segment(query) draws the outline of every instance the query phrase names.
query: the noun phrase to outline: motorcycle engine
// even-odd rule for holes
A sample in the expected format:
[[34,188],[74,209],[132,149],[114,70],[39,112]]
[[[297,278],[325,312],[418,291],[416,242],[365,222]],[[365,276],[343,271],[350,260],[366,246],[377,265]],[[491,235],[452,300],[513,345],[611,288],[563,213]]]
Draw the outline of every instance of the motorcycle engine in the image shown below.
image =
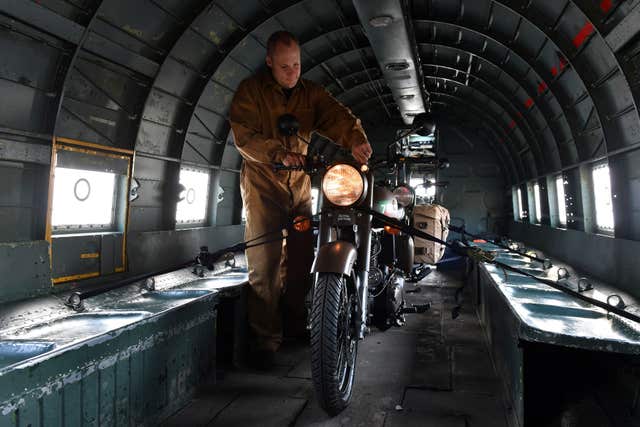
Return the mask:
[[382,246],[380,240],[380,233],[374,232],[376,231],[372,232],[370,265],[368,281],[368,285],[371,289],[375,289],[381,284],[384,279],[384,275],[382,271],[379,267],[378,257],[382,250]]
[[372,307],[370,311],[373,325],[379,329],[384,331],[393,326],[400,326],[404,324],[404,316],[401,311],[404,306],[404,296],[403,292],[404,282],[404,277],[402,272],[392,267],[380,266],[379,258],[382,251],[381,233],[374,232],[372,235],[371,258],[369,278],[370,300]]

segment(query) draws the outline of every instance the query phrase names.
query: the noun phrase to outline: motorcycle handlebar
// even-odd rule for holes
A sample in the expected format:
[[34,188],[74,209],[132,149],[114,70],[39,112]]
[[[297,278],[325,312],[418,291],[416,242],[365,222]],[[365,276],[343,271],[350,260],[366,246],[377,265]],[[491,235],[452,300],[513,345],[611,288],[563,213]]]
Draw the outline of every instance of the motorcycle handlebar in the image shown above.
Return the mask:
[[305,170],[305,167],[301,166],[287,166],[282,163],[273,163],[272,166],[274,171],[298,171]]

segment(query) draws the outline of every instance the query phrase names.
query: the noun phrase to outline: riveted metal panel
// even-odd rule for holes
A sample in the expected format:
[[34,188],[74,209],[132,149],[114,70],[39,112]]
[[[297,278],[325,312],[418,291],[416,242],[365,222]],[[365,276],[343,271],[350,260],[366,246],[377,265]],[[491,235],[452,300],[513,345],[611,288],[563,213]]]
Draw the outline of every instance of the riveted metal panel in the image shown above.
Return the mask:
[[204,72],[209,66],[209,58],[213,57],[219,49],[214,42],[201,36],[197,31],[186,31],[178,41],[172,50],[172,55],[179,60],[187,63],[194,67],[199,72]]
[[149,230],[162,230],[164,228],[164,208],[161,206],[145,206],[141,207],[133,207],[130,209],[129,228],[128,228],[130,232],[141,232]]
[[240,222],[240,217],[239,213],[242,206],[242,201],[239,189],[239,175],[240,174],[222,171],[220,175],[220,186],[224,191],[224,200],[218,204],[217,217],[217,226],[236,224]]
[[47,188],[49,166],[36,166],[14,162],[0,162],[0,182],[2,182],[2,191],[0,191],[0,242],[13,242],[44,239],[44,228],[46,205],[46,199],[42,199],[41,188]]
[[174,126],[179,129],[184,128],[184,123],[188,116],[188,107],[184,101],[173,95],[153,88],[149,94],[147,106],[144,110],[143,120],[167,126]]
[[540,30],[527,21],[521,21],[518,30],[517,38],[515,40],[516,50],[521,53],[527,58],[535,58],[542,47],[547,41],[545,35],[539,31]]
[[234,93],[231,89],[211,79],[207,84],[200,98],[200,103],[205,107],[213,111],[215,111],[221,114],[225,114],[229,107]]
[[238,151],[235,147],[232,142],[230,142],[224,152],[220,163],[222,167],[234,169],[240,169],[242,159]]
[[169,163],[165,161],[139,155],[135,157],[134,168],[134,177],[138,179],[142,179],[160,181],[166,177],[168,173]]
[[[148,79],[142,75],[131,72],[121,67],[103,62],[86,53],[79,57],[72,72],[72,76],[78,73],[88,86],[92,86],[91,92],[76,88],[72,83],[67,86],[70,96],[76,99],[114,109],[118,108],[127,111],[133,117],[141,107],[143,95],[148,91]],[[110,101],[107,105],[96,100],[96,96],[107,97]]]
[[[230,57],[221,64],[213,75],[212,80],[219,85],[227,89],[228,91],[235,90],[242,80],[250,76],[251,75],[250,71],[243,67],[237,62]],[[226,111],[226,107],[221,110],[215,110],[218,111]]]
[[264,58],[266,54],[266,47],[252,37],[245,37],[231,52],[230,54],[235,60],[254,72],[264,66]]
[[[129,52],[134,55],[149,59],[151,61],[158,63],[163,59],[163,50],[150,45],[136,35],[143,31],[131,27],[128,22],[122,29],[118,21],[100,14],[92,25],[92,31],[96,32],[100,37],[112,41],[123,48],[124,52]],[[97,54],[100,52],[94,52]]]
[[166,126],[146,121],[141,121],[140,130],[136,144],[136,150],[163,156],[172,157],[179,157],[179,148],[177,142],[179,139],[176,130]]
[[220,156],[224,146],[213,140],[199,137],[195,135],[188,135],[186,139],[185,146],[183,152],[183,159],[189,161],[208,164],[219,164],[215,162]]
[[87,345],[78,345],[58,355],[47,358],[25,369],[12,370],[3,375],[3,380],[14,386],[0,395],[3,412],[0,424],[24,427],[31,425],[157,425],[162,420],[182,407],[193,395],[198,384],[215,368],[216,348],[216,297],[191,304],[119,330],[112,335]]
[[117,174],[124,175],[128,174],[129,161],[126,159],[110,157],[98,156],[81,152],[59,149],[57,152],[57,161],[56,165],[60,167],[112,173]]
[[228,123],[225,116],[222,115],[203,108],[199,108],[195,111],[194,118],[197,120],[206,125],[207,130],[211,137],[215,137],[218,141],[222,139],[222,135],[226,134]]
[[121,65],[130,70],[150,78],[156,75],[159,65],[156,61],[150,59],[140,54],[122,49],[122,47],[104,36],[94,33],[90,33],[83,45],[84,49],[96,55],[104,58],[113,63]]
[[85,235],[81,236],[55,236],[52,240],[52,278],[57,278],[95,273],[98,275],[100,271],[100,261],[99,257],[89,257],[83,258],[81,254],[93,254],[100,253],[100,241],[101,237],[98,235]]
[[187,100],[194,101],[197,94],[192,91],[195,83],[203,77],[198,72],[187,67],[173,59],[168,58],[163,66],[162,72],[156,78],[155,86],[165,91]]
[[0,301],[7,302],[31,297],[48,293],[51,287],[51,274],[49,264],[49,242],[42,240],[33,240],[35,241],[8,243],[0,243],[0,284]]
[[155,4],[155,2],[148,0],[140,0],[133,2],[126,0],[111,0],[101,11],[101,15],[102,19],[107,20],[122,31],[128,34],[133,38],[139,40],[150,47],[167,51],[176,37],[177,28],[174,26],[175,18]]

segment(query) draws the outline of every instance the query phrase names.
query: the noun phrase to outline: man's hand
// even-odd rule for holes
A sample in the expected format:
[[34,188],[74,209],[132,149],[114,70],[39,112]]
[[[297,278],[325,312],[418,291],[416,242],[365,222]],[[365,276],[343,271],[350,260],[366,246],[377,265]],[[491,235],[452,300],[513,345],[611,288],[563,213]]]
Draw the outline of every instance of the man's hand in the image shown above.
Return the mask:
[[366,164],[368,161],[372,153],[371,145],[367,142],[366,142],[352,147],[352,155],[355,159],[357,161],[362,164]]
[[298,153],[292,152],[286,152],[282,160],[283,164],[288,167],[304,167],[306,160],[304,155]]

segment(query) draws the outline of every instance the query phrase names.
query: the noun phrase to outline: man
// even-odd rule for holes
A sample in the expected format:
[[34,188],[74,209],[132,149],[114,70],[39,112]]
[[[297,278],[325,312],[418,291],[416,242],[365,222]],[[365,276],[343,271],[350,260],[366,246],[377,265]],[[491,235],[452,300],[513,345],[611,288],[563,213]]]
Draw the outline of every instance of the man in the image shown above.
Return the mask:
[[[291,113],[300,121],[299,135],[308,141],[312,132],[316,131],[351,151],[354,158],[362,164],[367,163],[372,151],[360,122],[351,112],[317,84],[300,78],[300,49],[296,38],[288,32],[278,31],[268,39],[266,62],[268,70],[245,80],[239,85],[232,102],[229,117],[236,147],[244,159],[241,174],[241,192],[247,215],[245,238],[250,239],[282,228],[298,215],[311,216],[310,177],[301,171],[273,171],[272,165],[279,162],[287,166],[303,166],[308,146],[296,136],[284,137],[278,132],[277,121],[282,114]],[[309,232],[291,232],[285,242],[278,241],[248,249],[246,253],[249,270],[248,322],[253,336],[251,352],[253,362],[266,368],[270,365],[284,335],[301,338],[306,333],[305,297],[311,286],[310,270],[313,260],[313,235]]]

